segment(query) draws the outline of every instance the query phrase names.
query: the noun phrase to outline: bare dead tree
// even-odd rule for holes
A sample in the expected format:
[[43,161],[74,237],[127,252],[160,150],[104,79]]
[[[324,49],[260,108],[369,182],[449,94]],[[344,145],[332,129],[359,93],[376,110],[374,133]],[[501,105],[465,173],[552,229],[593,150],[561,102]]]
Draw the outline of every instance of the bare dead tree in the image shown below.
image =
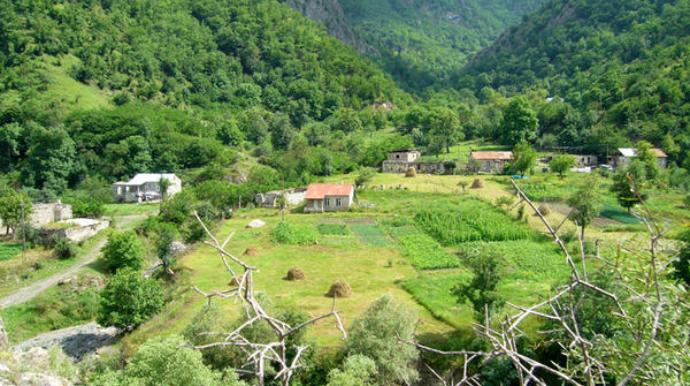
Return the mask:
[[[583,238],[579,237],[582,266],[578,269],[571,253],[558,233],[562,223],[555,229],[516,183],[512,182],[521,202],[527,203],[540,219],[555,242],[560,248],[570,269],[569,283],[556,289],[546,300],[528,307],[507,303],[516,312],[495,326],[487,320],[484,324],[473,324],[473,330],[488,341],[491,347],[490,352],[444,352],[412,342],[418,349],[440,355],[455,355],[465,357],[460,382],[443,380],[433,368],[428,370],[446,385],[479,385],[478,377],[467,372],[468,363],[481,359],[479,366],[494,358],[501,356],[509,359],[515,368],[521,385],[533,384],[547,386],[546,376],[559,379],[566,384],[591,386],[607,384],[611,376],[618,380],[617,386],[626,386],[632,382],[639,384],[658,379],[662,372],[670,378],[666,384],[683,384],[690,373],[690,360],[688,355],[689,329],[679,330],[675,324],[686,325],[690,308],[682,299],[688,291],[663,279],[667,276],[668,264],[660,263],[661,240],[668,229],[659,225],[629,177],[631,189],[638,197],[644,216],[638,216],[647,228],[649,241],[645,247],[629,248],[623,241],[617,250],[626,253],[626,258],[610,261],[599,256],[599,241],[596,256],[587,256]],[[611,313],[635,341],[624,347],[601,336],[585,338],[575,308],[575,298],[593,294],[609,298],[615,308]],[[539,332],[545,334],[557,332],[564,336],[556,341],[567,363],[563,366],[556,363],[542,363],[518,351],[518,338],[524,336],[521,326],[528,318],[546,321],[557,329]],[[587,273],[587,258],[597,261],[599,269],[614,274],[618,288],[614,293],[591,282]],[[663,371],[658,364],[649,363],[649,357],[660,354],[672,359]],[[670,302],[675,302],[676,310],[669,310]],[[611,366],[609,362],[615,362],[621,366]],[[658,338],[665,335],[663,343]],[[666,317],[666,323],[662,323],[662,317]]]
[[[205,332],[197,335],[219,337],[217,342],[192,347],[200,350],[216,347],[237,347],[246,355],[247,361],[241,368],[235,370],[236,372],[257,377],[258,385],[263,386],[265,381],[267,365],[271,363],[276,364],[278,369],[275,379],[281,381],[282,385],[288,386],[295,371],[302,367],[300,360],[302,355],[307,348],[303,346],[296,347],[296,352],[291,360],[287,357],[288,347],[286,341],[288,337],[313,324],[320,320],[332,317],[337,321],[335,326],[347,339],[347,334],[336,307],[337,298],[334,298],[330,312],[307,321],[297,326],[293,326],[269,315],[257,300],[255,296],[253,274],[259,272],[257,268],[249,265],[232,255],[226,248],[234,234],[234,231],[221,245],[195,211],[195,216],[211,240],[204,243],[217,250],[227,271],[237,283],[237,287],[229,290],[205,292],[195,286],[191,288],[206,298],[209,304],[213,298],[228,299],[236,299],[241,301],[248,320],[232,331],[226,332]],[[275,335],[275,341],[270,343],[261,343],[253,342],[242,333],[252,326],[265,321]],[[239,265],[243,271],[240,275],[236,273],[230,262]]]

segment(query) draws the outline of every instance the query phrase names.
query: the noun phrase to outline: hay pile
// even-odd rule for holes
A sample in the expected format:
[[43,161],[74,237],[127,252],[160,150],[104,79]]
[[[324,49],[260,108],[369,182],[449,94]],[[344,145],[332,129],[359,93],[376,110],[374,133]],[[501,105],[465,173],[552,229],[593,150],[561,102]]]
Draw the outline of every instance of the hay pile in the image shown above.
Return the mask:
[[548,205],[544,203],[538,209],[541,214],[545,216],[549,215],[551,213],[551,209]]
[[227,284],[231,287],[239,287],[241,279],[241,277],[236,276]]
[[338,281],[333,283],[328,292],[325,296],[332,297],[345,298],[351,296],[353,292],[350,286],[346,282],[342,281]]
[[305,280],[306,276],[303,270],[298,267],[293,267],[289,269],[289,270],[286,277],[286,280],[290,281],[294,281]]
[[472,189],[479,189],[484,188],[484,180],[478,178],[476,179],[475,179],[470,187]]
[[411,178],[416,177],[416,175],[417,173],[415,168],[413,167],[409,167],[406,172],[405,175],[405,177]]
[[248,256],[255,256],[259,255],[259,251],[257,247],[255,246],[249,246],[245,251],[243,254],[243,255]]

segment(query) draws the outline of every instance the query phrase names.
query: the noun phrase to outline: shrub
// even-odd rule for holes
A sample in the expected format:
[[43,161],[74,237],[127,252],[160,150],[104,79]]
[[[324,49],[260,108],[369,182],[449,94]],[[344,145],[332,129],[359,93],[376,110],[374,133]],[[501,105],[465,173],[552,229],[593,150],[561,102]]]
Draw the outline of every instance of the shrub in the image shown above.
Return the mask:
[[347,342],[346,351],[348,355],[364,355],[373,359],[376,364],[376,385],[391,385],[403,380],[413,383],[418,379],[418,374],[412,363],[419,357],[415,346],[400,344],[398,337],[405,340],[412,339],[418,318],[416,312],[399,302],[395,301],[391,295],[383,295],[360,316],[351,325]]
[[78,248],[66,238],[61,238],[54,244],[54,248],[53,252],[56,258],[63,260],[69,259],[75,257],[78,253]]
[[116,232],[111,235],[106,245],[103,249],[103,256],[112,272],[122,268],[130,268],[134,270],[138,270],[142,268],[144,263],[143,249],[134,231],[128,231],[124,232]]
[[292,224],[284,222],[281,222],[271,230],[270,235],[272,241],[282,244],[313,244],[317,242],[319,237],[317,232],[312,226]]
[[140,325],[154,315],[161,311],[164,303],[164,294],[162,289],[156,281],[144,278],[137,272],[130,269],[123,269],[113,276],[101,292],[101,299],[98,318],[98,323],[104,326],[114,326],[120,328],[130,328]]
[[371,379],[376,372],[376,362],[365,355],[352,355],[346,359],[342,370],[338,369],[331,370],[328,376],[328,382],[327,386],[363,386],[372,385]]
[[201,352],[185,346],[186,342],[177,334],[165,337],[156,337],[149,340],[141,346],[124,370],[107,373],[95,382],[95,386],[120,386],[131,385],[152,386],[156,385],[175,386],[197,385],[220,386],[238,386],[243,384],[237,379],[237,375],[231,371],[224,373],[213,371],[203,364]]

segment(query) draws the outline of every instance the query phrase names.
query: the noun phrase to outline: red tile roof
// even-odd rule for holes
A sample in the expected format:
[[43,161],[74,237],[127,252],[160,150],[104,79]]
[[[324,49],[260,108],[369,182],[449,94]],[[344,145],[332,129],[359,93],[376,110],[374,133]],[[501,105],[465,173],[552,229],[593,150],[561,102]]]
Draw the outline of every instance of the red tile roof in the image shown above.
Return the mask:
[[477,160],[511,160],[513,157],[513,153],[509,151],[474,151],[470,153],[472,157]]
[[309,185],[307,191],[305,199],[323,199],[327,196],[349,196],[353,190],[353,186],[349,184],[322,184],[314,183]]

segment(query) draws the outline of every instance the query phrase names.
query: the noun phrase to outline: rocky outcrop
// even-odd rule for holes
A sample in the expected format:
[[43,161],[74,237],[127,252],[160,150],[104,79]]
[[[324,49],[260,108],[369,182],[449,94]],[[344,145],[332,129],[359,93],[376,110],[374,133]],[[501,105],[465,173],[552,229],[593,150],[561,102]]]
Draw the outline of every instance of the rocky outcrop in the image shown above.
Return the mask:
[[29,350],[35,348],[41,348],[46,349],[54,347],[60,347],[67,356],[74,360],[78,360],[89,354],[96,352],[100,348],[111,345],[115,342],[116,337],[120,334],[121,330],[113,327],[105,328],[100,326],[94,322],[50,332],[40,335],[16,345],[13,350],[18,351]]
[[24,351],[13,350],[9,355],[5,354],[0,357],[0,386],[34,386],[38,385],[45,386],[72,386],[73,382],[65,377],[76,375],[76,371],[65,355],[58,350],[49,352],[42,348],[37,347]]
[[362,40],[349,24],[340,5],[337,0],[285,0],[286,4],[311,19],[322,23],[326,26],[327,32],[332,36],[356,48],[360,54],[374,55],[378,55],[378,51],[374,48]]

